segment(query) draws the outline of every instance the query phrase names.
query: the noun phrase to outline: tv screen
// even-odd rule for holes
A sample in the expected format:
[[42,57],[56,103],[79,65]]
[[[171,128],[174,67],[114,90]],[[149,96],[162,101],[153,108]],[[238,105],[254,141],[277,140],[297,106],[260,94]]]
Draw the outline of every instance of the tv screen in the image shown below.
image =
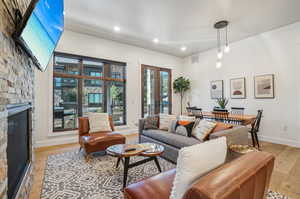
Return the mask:
[[24,48],[27,53],[33,58],[35,62],[42,71],[46,69],[50,59],[63,32],[64,26],[64,4],[63,0],[34,0],[25,15],[19,31],[17,34],[17,38],[19,42]]

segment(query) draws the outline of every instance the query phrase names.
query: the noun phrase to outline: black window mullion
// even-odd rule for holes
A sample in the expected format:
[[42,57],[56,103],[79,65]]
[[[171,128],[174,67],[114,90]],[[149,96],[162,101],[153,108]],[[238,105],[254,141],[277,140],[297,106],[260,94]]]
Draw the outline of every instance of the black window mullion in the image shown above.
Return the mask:
[[[112,111],[111,100],[110,92],[111,84],[118,83],[122,83],[124,87],[123,90],[123,119],[122,123],[126,124],[126,73],[126,64],[124,63],[107,60],[74,55],[61,53],[56,52],[53,57],[54,67],[54,74],[53,81],[55,78],[70,79],[74,79],[71,81],[77,81],[77,87],[72,87],[74,90],[77,88],[77,104],[69,104],[65,105],[64,109],[69,109],[73,107],[77,112],[75,116],[79,117],[83,116],[85,95],[84,97],[85,87],[85,80],[89,80],[90,76],[92,80],[97,83],[98,79],[94,78],[99,76],[97,74],[93,76],[85,75],[85,60],[99,62],[103,63],[103,67],[102,71],[103,77],[99,78],[99,82],[101,79],[101,86],[95,83],[95,86],[101,87],[103,93],[99,97],[103,111],[112,114]],[[65,60],[61,61],[62,68],[65,62],[68,69],[60,69],[60,65],[55,65],[56,61],[56,57],[74,59],[78,60],[76,64],[79,68],[75,67],[75,62],[71,61],[70,62]],[[117,70],[116,74],[112,74],[112,65],[123,66],[122,73],[124,74],[118,74],[122,71]],[[53,131],[57,131],[72,130],[66,126],[64,122],[61,129],[56,129]],[[93,106],[100,106],[95,102],[97,96],[93,95]],[[65,84],[66,87],[73,82],[64,82],[62,79],[61,87]],[[65,89],[61,88],[61,95],[64,96]],[[55,124],[54,119],[57,117],[53,115],[53,128]],[[56,87],[53,85],[53,92],[55,92]],[[117,125],[121,124],[117,118]],[[55,105],[53,103],[53,110],[55,109]],[[71,68],[69,69],[69,65]],[[93,85],[89,85],[90,87]],[[55,97],[53,94],[53,98]]]

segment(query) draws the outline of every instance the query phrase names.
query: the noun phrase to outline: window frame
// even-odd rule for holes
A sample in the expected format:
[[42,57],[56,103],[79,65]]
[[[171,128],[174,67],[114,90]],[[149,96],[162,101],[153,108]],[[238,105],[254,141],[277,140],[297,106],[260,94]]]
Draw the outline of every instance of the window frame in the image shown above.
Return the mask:
[[[123,112],[124,122],[121,124],[115,124],[115,126],[127,125],[127,105],[126,98],[127,94],[126,89],[126,81],[127,73],[126,75],[127,64],[123,62],[114,61],[110,60],[102,59],[91,57],[72,54],[59,52],[54,52],[53,57],[53,79],[52,77],[53,85],[53,91],[52,89],[53,101],[52,109],[53,111],[52,116],[53,120],[52,124],[53,132],[61,132],[73,130],[78,130],[78,128],[73,128],[55,129],[54,126],[55,122],[54,111],[55,106],[54,105],[54,95],[55,85],[54,78],[70,78],[77,79],[78,83],[77,92],[78,90],[78,100],[77,105],[78,109],[77,118],[82,117],[83,105],[84,80],[102,80],[104,85],[102,85],[104,89],[103,97],[104,111],[109,113],[108,102],[108,85],[112,82],[122,82],[124,85],[124,114]],[[71,58],[79,60],[78,67],[79,74],[71,74],[60,72],[55,72],[55,59],[57,56],[65,58]],[[103,75],[98,77],[99,76],[89,76],[84,74],[84,66],[83,61],[86,60],[90,61],[103,62]],[[118,65],[123,66],[123,79],[113,78],[110,77],[110,65]],[[97,86],[99,85],[94,85]]]
[[[101,95],[104,95],[100,93],[88,93],[88,105],[91,106],[95,106],[99,104],[101,104]],[[98,96],[99,96],[99,103],[93,102],[95,103],[90,102],[90,98],[92,95],[93,97],[92,97],[95,102],[95,100],[96,98],[94,97]]]

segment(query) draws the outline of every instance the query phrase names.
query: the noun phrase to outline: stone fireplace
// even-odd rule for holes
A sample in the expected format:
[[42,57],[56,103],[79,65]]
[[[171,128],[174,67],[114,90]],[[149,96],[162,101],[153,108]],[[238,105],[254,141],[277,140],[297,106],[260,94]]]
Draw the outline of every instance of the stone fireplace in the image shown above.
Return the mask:
[[[8,184],[8,163],[7,159],[8,141],[8,131],[9,111],[8,104],[25,104],[32,103],[32,112],[31,116],[32,118],[31,122],[32,130],[28,139],[29,141],[29,156],[32,163],[34,162],[33,150],[34,142],[33,137],[35,131],[34,118],[34,73],[35,67],[33,63],[25,53],[16,46],[11,36],[15,29],[14,19],[12,14],[17,6],[21,11],[23,15],[31,0],[19,0],[13,1],[9,0],[5,0],[0,2],[0,81],[0,198],[7,198]],[[32,180],[32,167],[28,167],[25,171],[18,188],[16,198],[24,199],[29,198],[29,194]],[[17,5],[13,3],[17,1]]]
[[32,146],[31,142],[32,130],[31,123],[32,125],[32,115],[31,104],[16,104],[7,106],[8,115],[7,142],[7,174],[8,182],[7,195],[8,199],[12,199],[16,197],[22,185],[24,178],[31,169],[31,162]]

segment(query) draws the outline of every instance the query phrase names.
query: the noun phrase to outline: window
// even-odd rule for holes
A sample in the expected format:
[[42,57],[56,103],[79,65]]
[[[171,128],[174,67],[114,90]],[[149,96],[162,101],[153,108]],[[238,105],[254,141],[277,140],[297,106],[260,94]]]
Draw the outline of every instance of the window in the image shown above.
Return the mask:
[[100,104],[104,101],[102,100],[103,94],[97,93],[88,93],[88,102],[89,106],[100,106]]
[[125,75],[126,68],[126,64],[112,61],[59,53],[55,53],[54,56],[53,92],[53,127],[54,131],[64,131],[78,128],[78,117],[86,116],[88,112],[106,112],[113,116],[114,125],[122,125],[126,124],[126,95],[125,91],[126,83]]

